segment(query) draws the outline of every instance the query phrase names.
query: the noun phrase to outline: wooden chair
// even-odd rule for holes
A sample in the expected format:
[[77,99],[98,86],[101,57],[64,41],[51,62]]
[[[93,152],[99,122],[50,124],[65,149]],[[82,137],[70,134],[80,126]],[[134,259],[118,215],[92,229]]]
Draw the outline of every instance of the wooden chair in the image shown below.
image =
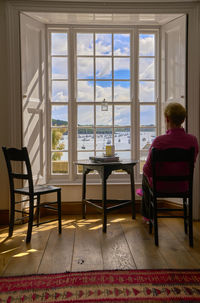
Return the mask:
[[[61,233],[61,188],[53,186],[47,185],[33,185],[33,180],[31,166],[27,149],[25,146],[21,149],[11,148],[2,147],[4,154],[7,166],[9,178],[10,190],[10,213],[9,232],[9,236],[12,237],[15,222],[20,220],[24,223],[24,219],[28,217],[28,228],[27,233],[26,242],[29,243],[31,239],[32,229],[33,226],[38,226],[41,224],[58,220],[59,233]],[[39,221],[40,213],[40,207],[44,207],[48,208],[52,210],[56,210],[58,214],[58,219],[53,219],[48,221],[42,222]],[[45,202],[41,203],[40,196],[48,193],[57,193],[57,202]],[[29,211],[19,210],[16,209],[16,204],[28,202],[28,206]],[[22,180],[27,182],[27,186],[20,188],[16,188],[16,179]],[[27,199],[16,201],[16,193],[28,197]],[[34,208],[36,208],[37,223],[33,225],[34,213]],[[15,219],[15,213],[17,212],[22,214],[21,219]],[[25,172],[23,174],[23,168]],[[54,205],[57,204],[57,207]]]
[[[189,224],[189,245],[193,248],[193,220],[192,209],[193,199],[192,195],[193,183],[194,159],[194,148],[189,149],[189,150],[177,148],[172,148],[164,150],[159,150],[153,147],[151,156],[153,177],[152,175],[152,186],[153,187],[149,186],[150,196],[150,201],[149,216],[150,220],[149,225],[149,232],[152,233],[152,226],[154,226],[154,233],[155,245],[158,246],[158,218],[184,218],[184,228],[186,235]],[[157,203],[157,198],[182,198],[183,204],[181,208],[158,208]],[[174,211],[182,211],[184,215],[177,216],[173,216],[169,213]],[[177,167],[178,162],[180,166],[180,170],[174,169],[173,166]],[[164,191],[161,189],[159,189],[163,187],[165,189]],[[165,212],[170,214],[163,215]],[[162,214],[158,215],[159,212],[162,212]],[[173,189],[176,188],[176,191]]]

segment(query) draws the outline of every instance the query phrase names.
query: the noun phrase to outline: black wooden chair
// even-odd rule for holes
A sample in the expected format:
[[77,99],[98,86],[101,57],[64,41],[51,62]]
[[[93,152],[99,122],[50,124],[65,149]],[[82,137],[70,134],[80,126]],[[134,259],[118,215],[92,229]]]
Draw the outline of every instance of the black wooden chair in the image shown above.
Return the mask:
[[[10,213],[9,232],[9,236],[12,237],[15,222],[20,220],[24,222],[28,215],[28,227],[26,241],[28,243],[31,241],[32,227],[49,222],[58,221],[58,225],[59,233],[61,233],[61,188],[53,186],[47,185],[33,185],[33,180],[31,166],[27,149],[25,146],[21,149],[11,148],[2,147],[4,154],[7,166],[9,178],[10,188]],[[54,219],[44,222],[40,222],[40,207],[50,208],[49,209],[57,211],[58,215],[58,219]],[[57,202],[41,202],[39,196],[50,193],[57,193]],[[29,211],[20,210],[16,209],[16,204],[27,202]],[[16,188],[16,179],[21,180],[27,182],[27,186],[20,188]],[[27,196],[29,198],[17,201],[16,197],[17,193],[19,195]],[[36,213],[37,223],[33,225],[34,215],[34,210],[36,207]],[[15,212],[21,213],[21,218],[15,220]],[[26,171],[23,173],[22,171]]]
[[[154,226],[154,233],[155,245],[158,246],[158,218],[184,218],[184,228],[186,235],[189,225],[189,245],[193,248],[193,217],[192,210],[193,198],[192,194],[193,184],[194,158],[194,148],[189,149],[189,150],[177,148],[172,148],[164,150],[161,150],[153,148],[151,156],[153,177],[152,175],[152,186],[153,187],[149,186],[150,196],[150,201],[149,216],[150,220],[149,225],[149,232],[152,233],[152,226]],[[157,199],[161,199],[163,198],[182,198],[183,202],[182,207],[178,208],[158,208]],[[183,215],[172,215],[172,211],[182,211]],[[175,169],[173,168],[174,164],[177,165],[178,161],[180,166],[180,170]],[[165,190],[162,190],[162,185]],[[177,190],[176,192],[174,189],[175,187]],[[168,214],[164,215],[166,211]],[[159,212],[162,215],[158,215]]]

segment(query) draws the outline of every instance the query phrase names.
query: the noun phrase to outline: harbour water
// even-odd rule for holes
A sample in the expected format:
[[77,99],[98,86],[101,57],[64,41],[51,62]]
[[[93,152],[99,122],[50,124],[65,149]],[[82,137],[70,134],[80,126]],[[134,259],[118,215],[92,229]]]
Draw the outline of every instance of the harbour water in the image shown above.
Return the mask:
[[[127,159],[131,157],[131,151],[130,153],[131,145],[131,140],[129,132],[117,132],[114,136],[114,143],[112,140],[112,134],[96,134],[96,148],[97,152],[96,155],[102,155],[105,151],[105,147],[110,144],[115,146],[115,151],[120,158],[121,159]],[[94,149],[94,134],[78,134],[77,138],[77,142],[78,158],[80,160],[84,159],[88,159],[89,157],[94,155],[93,151]],[[140,132],[140,159],[145,160],[149,148],[155,137],[155,130],[151,131],[146,131]],[[64,135],[61,141],[67,148],[68,144],[68,135]],[[63,153],[62,160],[66,160],[67,156],[66,153]]]

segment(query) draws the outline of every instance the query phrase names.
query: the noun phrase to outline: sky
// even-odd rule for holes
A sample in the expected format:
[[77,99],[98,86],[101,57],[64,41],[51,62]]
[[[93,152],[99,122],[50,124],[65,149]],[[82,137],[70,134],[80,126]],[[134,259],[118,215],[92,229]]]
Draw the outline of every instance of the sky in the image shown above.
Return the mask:
[[[130,34],[117,34],[103,33],[93,35],[93,33],[77,33],[77,47],[76,51],[77,57],[77,101],[84,102],[103,101],[104,99],[109,103],[112,99],[112,78],[114,79],[113,84],[113,99],[117,102],[130,101],[130,76],[131,72],[130,67]],[[52,101],[68,101],[68,60],[67,33],[52,33],[52,42]],[[154,34],[140,34],[139,39],[139,56],[144,56],[139,58],[139,100],[146,102],[153,102],[155,97],[154,81],[149,81],[155,79],[154,68],[154,57],[155,52],[154,47]],[[121,126],[130,125],[130,106],[115,106],[114,117],[114,123]],[[93,125],[94,121],[94,106],[80,106],[78,108],[78,123],[82,125],[87,124]],[[140,125],[144,125],[155,124],[155,106],[140,106]],[[108,112],[102,112],[100,106],[96,106],[96,121],[97,125],[111,125],[112,121],[112,113],[111,106],[108,106]],[[52,114],[52,118],[67,121],[67,106],[53,106]],[[113,46],[113,69],[112,66],[112,44]]]

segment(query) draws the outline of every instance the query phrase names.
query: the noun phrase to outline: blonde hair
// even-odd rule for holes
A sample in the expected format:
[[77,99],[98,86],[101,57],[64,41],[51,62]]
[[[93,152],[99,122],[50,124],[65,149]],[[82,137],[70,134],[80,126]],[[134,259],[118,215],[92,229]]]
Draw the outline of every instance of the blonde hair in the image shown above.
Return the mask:
[[172,102],[167,105],[164,111],[164,114],[169,120],[171,122],[176,126],[180,126],[184,121],[186,117],[186,110],[180,103]]

